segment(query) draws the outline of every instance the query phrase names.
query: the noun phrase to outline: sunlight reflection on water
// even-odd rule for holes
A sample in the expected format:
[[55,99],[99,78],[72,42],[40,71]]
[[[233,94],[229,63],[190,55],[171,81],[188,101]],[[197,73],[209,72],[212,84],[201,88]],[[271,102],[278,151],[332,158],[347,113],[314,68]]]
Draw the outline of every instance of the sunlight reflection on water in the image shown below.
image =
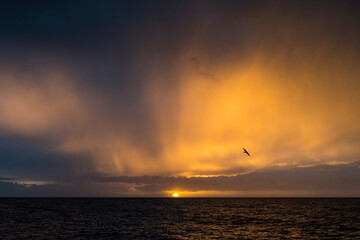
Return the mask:
[[151,238],[164,239],[219,239],[224,238],[228,239],[247,238],[251,239],[260,238],[297,238],[301,239],[332,238],[360,238],[360,199],[183,199],[118,199],[114,198],[102,199],[91,198],[75,199],[0,199],[0,230],[3,239],[34,238],[44,238],[48,239],[65,238],[87,239],[91,238],[112,239],[122,238],[129,239],[147,239]]

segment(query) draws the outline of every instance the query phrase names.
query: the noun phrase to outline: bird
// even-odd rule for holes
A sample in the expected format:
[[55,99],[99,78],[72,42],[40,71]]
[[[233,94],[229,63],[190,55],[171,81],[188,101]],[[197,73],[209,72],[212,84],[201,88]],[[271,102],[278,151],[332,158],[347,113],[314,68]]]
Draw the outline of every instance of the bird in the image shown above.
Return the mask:
[[246,153],[249,157],[250,155],[244,147],[243,150],[244,148],[244,153]]

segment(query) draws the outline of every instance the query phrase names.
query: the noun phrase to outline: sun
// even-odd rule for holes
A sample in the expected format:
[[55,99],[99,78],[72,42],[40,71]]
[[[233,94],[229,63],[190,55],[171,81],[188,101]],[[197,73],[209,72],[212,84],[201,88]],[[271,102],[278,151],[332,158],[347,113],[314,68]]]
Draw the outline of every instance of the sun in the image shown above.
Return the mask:
[[174,197],[179,197],[179,194],[178,193],[174,193],[173,196]]

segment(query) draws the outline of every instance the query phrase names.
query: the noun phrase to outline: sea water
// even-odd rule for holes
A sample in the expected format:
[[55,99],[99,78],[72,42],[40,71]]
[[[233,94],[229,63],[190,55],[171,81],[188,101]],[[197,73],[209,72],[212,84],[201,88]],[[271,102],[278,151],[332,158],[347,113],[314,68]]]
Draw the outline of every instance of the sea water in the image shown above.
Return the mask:
[[310,239],[360,239],[360,198],[289,198],[257,198],[253,199],[235,198],[173,198],[56,198],[2,198],[0,202],[0,239],[147,239]]

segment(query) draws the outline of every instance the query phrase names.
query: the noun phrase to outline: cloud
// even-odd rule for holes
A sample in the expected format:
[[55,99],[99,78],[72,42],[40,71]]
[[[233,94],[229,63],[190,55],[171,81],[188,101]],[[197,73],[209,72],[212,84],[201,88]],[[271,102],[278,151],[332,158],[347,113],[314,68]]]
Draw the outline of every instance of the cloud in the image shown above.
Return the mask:
[[135,184],[137,190],[146,192],[183,191],[193,192],[200,191],[234,191],[241,192],[248,196],[255,191],[259,192],[258,194],[270,192],[306,191],[316,195],[317,191],[325,196],[346,194],[348,196],[359,196],[360,190],[358,183],[360,179],[360,162],[340,165],[320,165],[312,167],[295,168],[287,170],[275,171],[262,171],[233,176],[201,177],[172,177],[150,176],[135,177],[121,176],[109,176],[101,174],[88,175],[89,179],[100,182],[114,182],[130,184]]
[[[132,197],[137,196],[141,197],[149,195],[137,190],[132,187],[125,184],[118,183],[114,184],[110,183],[106,184],[100,183],[96,183],[79,178],[75,179],[71,179],[67,182],[57,183],[31,182],[13,178],[0,177],[0,197],[115,197]],[[152,193],[151,196],[163,196],[160,194]]]
[[216,82],[220,81],[214,74],[207,71],[202,70],[200,63],[200,61],[198,57],[193,57],[189,59],[189,62],[192,68],[193,68],[197,75],[203,78],[211,80]]
[[94,170],[93,160],[88,154],[72,153],[74,154],[66,153],[53,148],[56,146],[52,139],[45,138],[23,137],[1,134],[0,141],[0,175],[12,176],[7,179],[10,180],[34,181],[53,182],[65,182],[78,181],[77,176],[86,172]]
[[9,181],[17,179],[16,178],[2,177],[0,177],[0,181]]
[[59,196],[63,196],[64,192],[60,191],[58,187],[53,185],[45,185],[47,186],[40,185],[42,186],[34,185],[19,184],[12,182],[8,182],[0,181],[0,197],[40,197],[44,196],[48,197]]
[[[335,165],[351,163],[359,160],[360,112],[355,103],[360,101],[359,90],[359,5],[351,1],[333,3],[293,2],[189,2],[120,2],[97,3],[60,1],[52,4],[25,4],[20,6],[9,3],[0,10],[0,51],[0,175],[26,182],[55,182],[60,185],[88,185],[104,194],[121,192],[128,194],[159,192],[180,185],[198,191],[214,181],[214,189],[254,190],[271,189],[265,182],[272,182],[275,189],[301,189],[295,177],[290,177],[289,187],[283,184],[280,172],[274,175],[274,179],[261,172],[259,181],[255,172],[267,169],[290,171],[293,176],[305,172],[293,166]],[[107,186],[94,185],[83,177],[92,172],[101,172],[107,175],[128,178],[123,185],[106,181]],[[322,188],[326,181],[336,186],[332,177],[315,178],[314,188]],[[144,175],[161,177],[158,184],[150,177],[137,184]],[[242,153],[243,146],[251,152],[251,158]],[[311,189],[309,183],[298,179],[306,188]],[[338,172],[331,168],[327,171],[337,177]],[[197,176],[214,176],[209,178],[191,178]],[[166,185],[162,180],[167,180],[173,185]],[[24,187],[10,184],[14,189]]]
[[125,176],[109,176],[108,174],[94,173],[82,177],[80,182],[70,182],[66,184],[35,184],[17,183],[18,179],[3,177],[0,178],[0,196],[4,197],[13,196],[26,196],[30,197],[51,196],[168,196],[167,192],[180,191],[183,195],[189,192],[194,194],[203,192],[206,196],[210,196],[216,192],[224,193],[229,192],[230,196],[289,196],[316,196],[320,197],[339,196],[343,196],[356,197],[360,195],[360,189],[358,184],[360,173],[360,162],[355,163],[339,165],[319,165],[311,167],[298,167],[288,170],[275,171],[267,170],[239,175],[233,176],[201,177],[172,177],[150,176],[137,176],[133,177]]

